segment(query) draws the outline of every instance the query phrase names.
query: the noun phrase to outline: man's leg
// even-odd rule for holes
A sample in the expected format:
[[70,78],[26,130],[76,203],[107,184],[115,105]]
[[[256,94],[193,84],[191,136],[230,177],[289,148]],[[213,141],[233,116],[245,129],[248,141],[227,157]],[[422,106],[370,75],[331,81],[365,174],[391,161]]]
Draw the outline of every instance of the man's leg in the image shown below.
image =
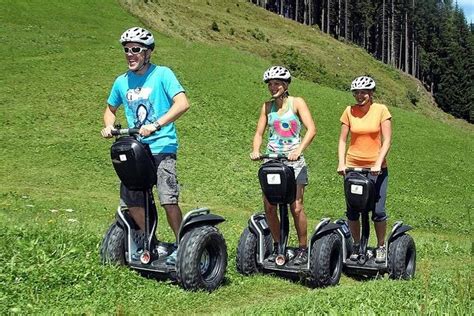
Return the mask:
[[165,208],[168,223],[175,235],[176,240],[177,239],[179,231],[180,226],[182,221],[182,213],[180,208],[178,204],[167,204],[162,206]]
[[139,227],[141,231],[144,231],[145,229],[145,211],[143,207],[128,207],[129,213],[135,222]]
[[165,209],[168,223],[173,232],[177,238],[182,220],[182,213],[178,204],[179,194],[179,189],[177,177],[176,162],[176,157],[172,155],[170,156],[156,156],[156,162],[158,166],[157,171],[157,188],[161,205]]

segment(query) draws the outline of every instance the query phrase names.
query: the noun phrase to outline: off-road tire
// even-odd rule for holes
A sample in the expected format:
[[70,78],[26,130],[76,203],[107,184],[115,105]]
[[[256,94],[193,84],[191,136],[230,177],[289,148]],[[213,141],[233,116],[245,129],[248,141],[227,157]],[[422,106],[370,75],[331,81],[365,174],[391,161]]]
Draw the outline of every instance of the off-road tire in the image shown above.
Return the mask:
[[125,265],[125,233],[122,227],[119,226],[117,222],[114,222],[109,228],[103,238],[100,248],[100,255],[101,259],[104,264],[108,264]]
[[[212,226],[200,226],[192,229],[183,236],[179,245],[176,263],[176,272],[178,281],[184,289],[191,290],[200,290],[213,291],[220,285],[223,280],[227,265],[227,247],[223,237],[216,227]],[[205,271],[201,271],[201,262],[204,252],[208,258],[208,267]]]
[[312,246],[311,252],[310,265],[311,279],[310,284],[314,287],[323,287],[337,285],[341,277],[343,258],[341,237],[336,233],[331,233],[326,235],[325,235],[315,241]]
[[[239,239],[237,250],[236,267],[238,272],[243,275],[249,275],[260,272],[257,262],[257,243],[258,239],[256,235],[250,231],[250,230],[247,226],[242,233]],[[264,245],[265,248],[264,253],[264,258],[268,257],[271,253],[273,248],[271,235],[269,233],[263,237],[265,238]]]
[[416,266],[416,249],[415,244],[413,239],[410,235],[404,234],[399,237],[390,243],[389,248],[388,254],[388,258],[389,277],[392,279],[399,279],[408,280],[413,278],[415,274]]

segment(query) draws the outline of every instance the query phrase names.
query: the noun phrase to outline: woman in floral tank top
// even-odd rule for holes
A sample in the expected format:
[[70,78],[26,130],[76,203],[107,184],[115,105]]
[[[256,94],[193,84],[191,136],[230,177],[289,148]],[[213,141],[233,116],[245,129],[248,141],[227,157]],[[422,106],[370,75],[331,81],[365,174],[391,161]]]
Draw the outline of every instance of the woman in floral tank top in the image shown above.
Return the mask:
[[[313,140],[316,134],[316,127],[308,107],[303,98],[289,96],[288,87],[291,81],[291,74],[286,68],[279,66],[273,66],[264,73],[263,80],[267,85],[272,99],[264,103],[262,107],[253,142],[253,148],[250,156],[252,160],[257,160],[261,157],[260,150],[265,130],[268,126],[268,143],[266,149],[266,153],[282,154],[288,157],[288,161],[283,162],[294,168],[297,187],[296,200],[290,206],[291,211],[294,221],[299,243],[299,250],[293,262],[296,265],[303,265],[307,263],[307,220],[304,210],[303,200],[304,189],[308,182],[307,167],[303,156],[303,152]],[[270,261],[276,257],[277,244],[280,239],[279,219],[276,211],[277,207],[273,205],[264,197],[264,206],[267,220],[274,242],[274,253],[269,257]],[[307,131],[302,139],[300,133],[303,126]]]

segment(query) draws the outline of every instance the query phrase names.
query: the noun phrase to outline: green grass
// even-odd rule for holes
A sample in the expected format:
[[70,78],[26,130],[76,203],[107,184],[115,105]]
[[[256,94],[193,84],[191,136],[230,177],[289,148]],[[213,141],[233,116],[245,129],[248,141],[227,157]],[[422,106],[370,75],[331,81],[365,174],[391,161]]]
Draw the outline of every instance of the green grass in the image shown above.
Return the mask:
[[[417,244],[418,266],[416,279],[408,282],[381,280],[358,282],[343,276],[338,287],[311,290],[301,284],[270,276],[241,277],[235,270],[235,250],[239,236],[251,214],[262,208],[256,176],[258,165],[248,159],[259,107],[268,96],[260,75],[273,60],[240,48],[236,49],[219,42],[194,42],[154,30],[159,44],[154,54],[155,63],[171,66],[186,88],[192,107],[177,123],[181,145],[178,164],[182,193],[182,208],[186,211],[199,206],[207,206],[228,220],[219,226],[228,244],[229,262],[225,285],[212,293],[189,293],[170,283],[146,279],[127,269],[100,265],[98,246],[107,227],[113,219],[118,197],[118,183],[109,159],[110,142],[99,137],[105,101],[114,77],[126,69],[117,39],[123,30],[140,22],[131,16],[114,1],[53,1],[47,5],[38,1],[2,1],[0,15],[2,25],[0,53],[6,58],[1,65],[0,119],[2,144],[0,153],[0,313],[43,314],[83,313],[90,314],[136,314],[144,302],[149,302],[145,313],[284,314],[301,312],[339,314],[468,314],[472,307],[472,252],[471,219],[473,183],[472,128],[457,124],[448,124],[411,110],[389,105],[394,119],[394,141],[389,157],[390,175],[388,210],[391,224],[400,218],[414,227],[412,234]],[[318,136],[305,154],[310,167],[310,182],[304,201],[311,228],[324,216],[343,217],[342,181],[335,173],[339,115],[353,97],[348,93],[297,78],[291,86],[291,94],[305,96],[318,127]],[[230,10],[236,16],[249,15],[257,9],[242,1]],[[159,233],[161,239],[170,239],[173,234],[162,219]],[[259,29],[266,30],[269,26],[262,20]],[[241,21],[235,18],[239,26],[256,19]],[[191,8],[202,2],[189,1]],[[165,9],[170,3],[159,1]],[[181,28],[187,23],[175,21]],[[217,20],[222,33],[224,26]]]

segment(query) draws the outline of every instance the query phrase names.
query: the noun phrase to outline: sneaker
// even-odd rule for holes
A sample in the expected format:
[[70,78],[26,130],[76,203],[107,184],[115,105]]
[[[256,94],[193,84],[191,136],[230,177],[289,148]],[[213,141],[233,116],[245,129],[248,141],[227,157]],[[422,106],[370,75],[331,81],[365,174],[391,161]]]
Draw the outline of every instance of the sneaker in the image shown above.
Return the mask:
[[268,261],[271,262],[275,262],[275,260],[278,254],[278,243],[274,243],[273,246],[273,251],[267,258]]
[[360,246],[359,244],[353,244],[352,249],[351,255],[350,255],[349,259],[353,261],[357,261],[359,256]]
[[297,252],[297,254],[293,262],[294,265],[303,265],[307,264],[308,260],[308,251],[307,247],[303,248],[299,248]]
[[376,249],[376,255],[375,262],[378,263],[384,263],[386,260],[386,248],[385,246],[381,246]]
[[140,258],[143,252],[143,248],[142,250],[141,248],[136,251],[138,252],[133,253],[131,256],[132,260],[135,261],[140,261]]
[[173,252],[166,258],[166,264],[169,265],[174,265],[176,264],[176,260],[177,256],[178,248],[175,248]]

